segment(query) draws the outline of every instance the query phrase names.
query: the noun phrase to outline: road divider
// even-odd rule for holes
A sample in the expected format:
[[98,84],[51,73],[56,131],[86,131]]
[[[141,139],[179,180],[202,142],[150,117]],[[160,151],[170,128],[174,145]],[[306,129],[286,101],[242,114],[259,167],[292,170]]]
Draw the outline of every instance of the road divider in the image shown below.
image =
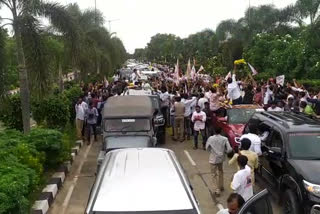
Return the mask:
[[67,175],[70,172],[72,163],[73,163],[75,156],[79,154],[79,149],[83,146],[83,142],[84,141],[80,140],[76,142],[76,147],[72,148],[71,153],[71,160],[69,161],[64,162],[57,170],[49,180],[44,188],[38,198],[33,205],[31,213],[34,214],[46,214],[53,203],[59,190],[60,189],[61,189]]

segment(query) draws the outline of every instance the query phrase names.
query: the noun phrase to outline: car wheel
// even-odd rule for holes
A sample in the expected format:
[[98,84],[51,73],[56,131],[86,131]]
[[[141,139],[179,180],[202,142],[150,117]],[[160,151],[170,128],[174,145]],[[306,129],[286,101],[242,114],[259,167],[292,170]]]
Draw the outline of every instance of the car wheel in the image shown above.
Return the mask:
[[299,206],[296,194],[291,190],[289,189],[287,189],[284,194],[283,209],[283,214],[299,214],[300,212]]

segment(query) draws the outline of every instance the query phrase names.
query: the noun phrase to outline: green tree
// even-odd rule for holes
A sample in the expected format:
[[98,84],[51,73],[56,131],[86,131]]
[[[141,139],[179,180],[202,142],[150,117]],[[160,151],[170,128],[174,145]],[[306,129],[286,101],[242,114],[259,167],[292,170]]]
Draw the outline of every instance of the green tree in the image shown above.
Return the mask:
[[74,28],[69,28],[72,26],[69,21],[71,20],[68,16],[63,7],[58,4],[54,3],[49,3],[39,0],[31,0],[27,1],[23,0],[0,0],[0,6],[4,6],[8,8],[11,12],[12,17],[5,19],[10,21],[13,27],[15,37],[17,52],[17,58],[19,74],[20,82],[20,86],[21,104],[22,112],[23,128],[25,133],[28,133],[30,130],[30,103],[29,80],[28,73],[26,63],[26,58],[25,51],[23,43],[23,30],[25,26],[31,27],[36,26],[37,18],[42,17],[47,17],[54,25],[56,29],[63,30],[61,29],[68,30],[68,32]]

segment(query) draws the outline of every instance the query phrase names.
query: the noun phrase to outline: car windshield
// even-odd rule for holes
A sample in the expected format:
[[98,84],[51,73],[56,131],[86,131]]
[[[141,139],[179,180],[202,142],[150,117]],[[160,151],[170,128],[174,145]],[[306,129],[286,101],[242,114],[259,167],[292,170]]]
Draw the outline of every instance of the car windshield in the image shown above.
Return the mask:
[[255,109],[229,109],[227,110],[228,122],[230,124],[246,124],[251,118],[256,111]]
[[289,145],[292,158],[297,159],[302,159],[309,160],[320,159],[320,153],[319,155],[320,147],[320,133],[293,133],[289,135]]
[[132,118],[128,119],[106,119],[104,122],[105,131],[110,132],[133,132],[146,131],[150,131],[151,127],[150,121],[149,119],[141,118],[136,119],[138,118],[133,119]]

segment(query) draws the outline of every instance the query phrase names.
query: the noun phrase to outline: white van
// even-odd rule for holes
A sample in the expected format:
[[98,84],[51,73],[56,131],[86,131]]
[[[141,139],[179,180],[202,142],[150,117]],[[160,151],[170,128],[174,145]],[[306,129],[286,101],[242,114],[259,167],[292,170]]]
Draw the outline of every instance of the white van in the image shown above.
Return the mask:
[[153,148],[130,148],[114,150],[106,154],[95,183],[91,192],[86,212],[86,214],[104,214],[133,213],[179,214],[196,214],[200,212],[197,202],[193,194],[188,180],[173,151],[167,149]]

